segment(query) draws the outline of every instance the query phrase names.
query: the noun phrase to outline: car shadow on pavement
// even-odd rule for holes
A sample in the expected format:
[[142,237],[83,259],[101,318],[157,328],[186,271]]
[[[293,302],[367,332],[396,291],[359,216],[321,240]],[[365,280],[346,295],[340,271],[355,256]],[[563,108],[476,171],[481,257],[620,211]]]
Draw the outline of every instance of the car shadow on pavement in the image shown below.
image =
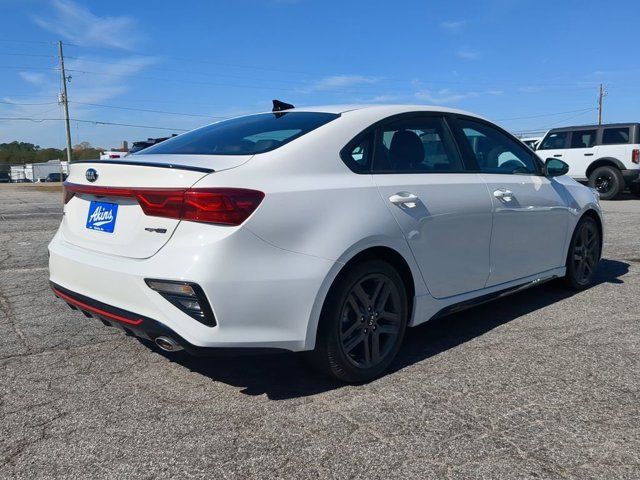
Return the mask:
[[[462,344],[495,328],[536,310],[540,309],[572,296],[575,292],[565,288],[556,280],[531,289],[451,315],[435,319],[408,331],[404,344],[387,375]],[[266,395],[269,399],[278,400],[304,397],[343,387],[343,383],[330,380],[312,370],[305,360],[303,353],[284,353],[256,356],[233,356],[193,357],[183,353],[167,354],[152,346],[165,357],[213,380],[242,388],[241,392],[247,395]],[[621,261],[602,259],[593,286],[605,283],[623,284],[621,277],[629,271],[629,264]]]

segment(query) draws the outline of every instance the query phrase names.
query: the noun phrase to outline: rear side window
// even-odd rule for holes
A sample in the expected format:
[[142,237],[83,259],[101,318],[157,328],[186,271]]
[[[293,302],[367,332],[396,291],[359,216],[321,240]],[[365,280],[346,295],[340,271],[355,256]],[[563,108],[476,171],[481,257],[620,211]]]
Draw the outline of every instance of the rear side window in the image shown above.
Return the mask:
[[369,171],[371,163],[373,142],[373,133],[371,132],[347,146],[341,153],[341,157],[350,169],[358,173],[364,173]]
[[611,128],[606,128],[603,130],[602,145],[625,144],[629,143],[630,135],[630,127],[613,127]]
[[568,132],[555,132],[548,135],[543,141],[539,149],[540,150],[561,149],[565,148]]
[[596,134],[597,130],[589,130],[573,131],[572,134],[570,148],[592,148],[595,144]]
[[339,114],[311,112],[284,112],[259,114],[218,122],[175,137],[141,151],[140,154],[192,154],[215,155],[249,155],[271,151],[337,118]]
[[402,119],[382,126],[378,131],[373,170],[378,173],[424,173],[457,172],[465,170],[452,137],[442,117],[425,117]]

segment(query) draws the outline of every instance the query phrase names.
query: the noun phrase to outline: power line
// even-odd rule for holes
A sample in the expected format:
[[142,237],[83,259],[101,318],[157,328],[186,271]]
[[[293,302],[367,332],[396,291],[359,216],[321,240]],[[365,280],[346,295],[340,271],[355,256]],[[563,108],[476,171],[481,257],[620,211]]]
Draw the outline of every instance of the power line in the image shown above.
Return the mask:
[[111,105],[99,104],[76,101],[69,101],[71,103],[89,106],[93,106],[103,108],[121,109],[124,110],[136,111],[154,113],[166,114],[182,116],[199,117],[215,119],[224,119],[229,117],[205,115],[207,114],[197,114],[176,112],[159,110],[148,109],[144,109],[131,107],[126,107]]
[[557,125],[582,116],[587,113],[592,112],[597,108],[593,108],[582,112],[576,115],[571,116],[543,127],[533,129],[523,130],[518,130],[517,133],[522,134],[529,134],[534,133],[545,132]]
[[507,121],[516,120],[529,119],[546,117],[551,116],[561,115],[579,112],[583,112],[592,111],[593,107],[589,108],[560,112],[545,114],[541,114],[529,116],[518,117],[504,118],[495,120],[498,121]]
[[29,57],[48,58],[55,58],[55,56],[53,55],[39,54],[17,53],[8,53],[2,52],[1,54],[0,52],[0,56],[16,56],[20,57],[20,56],[25,57]]
[[31,40],[9,39],[0,39],[0,42],[11,43],[35,44],[53,45],[55,44],[55,42],[51,41],[35,41]]
[[[189,129],[155,126],[110,122],[95,120],[75,119],[70,117],[70,121],[98,125],[127,126],[127,127],[154,129],[166,130],[183,131],[183,132],[190,131]],[[65,121],[61,118],[46,118],[38,119],[31,117],[0,117],[0,120],[13,121],[30,121],[36,123],[41,123],[47,121]]]
[[130,124],[110,122],[92,120],[72,119],[70,120],[73,121],[83,123],[88,123],[98,125],[105,125],[120,126],[140,128],[180,131],[185,132],[190,131],[190,129],[174,128],[169,127],[153,126],[144,125]]
[[21,70],[49,70],[56,71],[60,69],[56,67],[47,67],[25,66],[0,66],[0,69]]
[[15,106],[30,106],[51,105],[59,103],[57,102],[51,102],[31,103],[20,103],[14,102],[0,101],[0,104],[5,104]]

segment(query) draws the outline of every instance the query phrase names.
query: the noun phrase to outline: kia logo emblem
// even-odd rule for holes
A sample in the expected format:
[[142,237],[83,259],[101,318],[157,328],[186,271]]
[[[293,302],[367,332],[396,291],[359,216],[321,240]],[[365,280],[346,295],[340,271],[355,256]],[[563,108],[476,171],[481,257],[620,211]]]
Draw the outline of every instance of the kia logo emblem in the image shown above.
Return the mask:
[[91,168],[87,170],[85,175],[87,180],[90,182],[94,182],[96,181],[98,177],[98,173],[95,169]]

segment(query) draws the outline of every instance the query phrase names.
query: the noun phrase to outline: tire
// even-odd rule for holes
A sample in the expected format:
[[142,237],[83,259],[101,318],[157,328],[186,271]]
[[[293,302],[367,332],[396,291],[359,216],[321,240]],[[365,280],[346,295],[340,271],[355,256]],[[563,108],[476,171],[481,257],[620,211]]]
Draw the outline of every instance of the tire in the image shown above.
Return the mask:
[[388,367],[396,356],[401,346],[408,320],[408,300],[404,282],[395,268],[385,261],[377,260],[367,260],[353,266],[344,274],[340,275],[330,290],[322,310],[315,350],[310,354],[313,365],[327,375],[344,382],[358,383],[370,380],[382,374]]
[[595,220],[591,217],[587,217],[582,218],[578,223],[573,233],[567,256],[566,269],[565,284],[571,288],[577,290],[583,290],[591,286],[593,282],[593,278],[596,272],[601,253],[601,244],[602,240],[599,228]]
[[601,200],[611,200],[618,196],[624,190],[624,179],[619,169],[613,166],[606,165],[595,169],[589,177],[589,186],[597,190],[599,192]]

